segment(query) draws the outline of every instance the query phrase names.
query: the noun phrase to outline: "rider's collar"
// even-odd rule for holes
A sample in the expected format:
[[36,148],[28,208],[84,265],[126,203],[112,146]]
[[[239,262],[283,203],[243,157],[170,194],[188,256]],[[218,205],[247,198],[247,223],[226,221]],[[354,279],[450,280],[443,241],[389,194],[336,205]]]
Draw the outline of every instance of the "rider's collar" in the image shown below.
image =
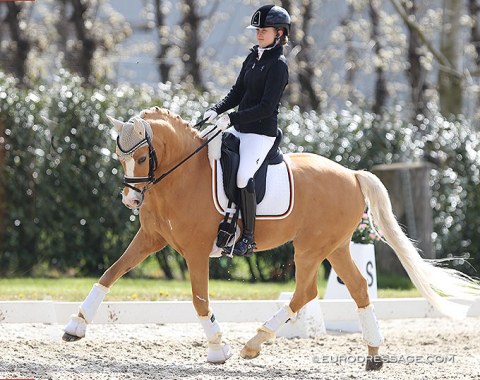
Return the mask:
[[276,42],[268,47],[264,48],[261,48],[259,45],[257,48],[257,59],[260,60],[264,52],[267,51],[271,50],[278,46],[278,39]]

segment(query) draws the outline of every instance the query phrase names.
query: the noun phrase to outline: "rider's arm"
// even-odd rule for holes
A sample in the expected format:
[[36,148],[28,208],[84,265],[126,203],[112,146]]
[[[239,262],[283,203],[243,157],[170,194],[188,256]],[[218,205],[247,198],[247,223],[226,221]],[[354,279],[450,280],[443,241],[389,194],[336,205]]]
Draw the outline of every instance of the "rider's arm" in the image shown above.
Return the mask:
[[232,125],[248,123],[266,118],[272,115],[276,110],[288,81],[288,65],[282,60],[278,60],[270,69],[266,79],[264,92],[260,102],[255,106],[235,112],[229,114]]
[[251,53],[245,60],[243,63],[242,68],[238,77],[235,84],[234,84],[229,92],[225,97],[225,98],[211,108],[219,114],[223,113],[237,106],[238,106],[244,95],[245,91],[244,78],[248,63],[251,58]]

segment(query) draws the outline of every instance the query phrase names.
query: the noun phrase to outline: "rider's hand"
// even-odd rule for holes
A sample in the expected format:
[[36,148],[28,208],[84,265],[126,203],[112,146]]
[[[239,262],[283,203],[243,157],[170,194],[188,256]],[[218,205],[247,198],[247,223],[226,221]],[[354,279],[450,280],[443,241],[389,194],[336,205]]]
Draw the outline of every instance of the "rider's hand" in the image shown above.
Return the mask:
[[226,115],[222,115],[216,122],[215,125],[219,130],[224,131],[230,126],[231,122],[230,118],[228,114],[224,114]]
[[204,113],[203,118],[208,120],[205,121],[209,123],[210,123],[218,116],[217,112],[212,109],[209,109]]

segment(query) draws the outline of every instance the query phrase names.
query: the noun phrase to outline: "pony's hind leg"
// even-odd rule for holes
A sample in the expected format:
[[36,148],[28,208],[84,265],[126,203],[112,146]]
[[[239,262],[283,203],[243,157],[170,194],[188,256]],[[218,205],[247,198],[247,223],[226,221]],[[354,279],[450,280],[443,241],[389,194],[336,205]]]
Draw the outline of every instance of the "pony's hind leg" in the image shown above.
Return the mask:
[[122,256],[109,268],[106,271],[94,286],[84,301],[80,306],[78,315],[72,315],[64,330],[63,340],[69,342],[77,341],[85,336],[87,324],[91,323],[101,303],[111,287],[117,280],[144,260],[148,255],[161,249],[165,246],[165,242],[162,238],[158,237],[153,238],[140,229]]
[[296,283],[296,287],[292,298],[289,304],[283,307],[259,328],[257,330],[257,334],[245,344],[240,354],[243,358],[250,359],[257,357],[260,353],[262,344],[276,337],[276,333],[281,326],[294,316],[306,304],[317,296],[317,274],[321,259],[313,254],[308,254],[305,252],[295,253]]
[[379,355],[379,347],[383,344],[384,339],[380,331],[374,311],[369,299],[367,282],[358,269],[351,256],[349,249],[349,241],[340,247],[331,254],[328,259],[337,274],[343,281],[356,304],[359,318],[361,325],[364,339],[368,346],[368,357],[366,365],[366,370],[379,370],[383,364]]

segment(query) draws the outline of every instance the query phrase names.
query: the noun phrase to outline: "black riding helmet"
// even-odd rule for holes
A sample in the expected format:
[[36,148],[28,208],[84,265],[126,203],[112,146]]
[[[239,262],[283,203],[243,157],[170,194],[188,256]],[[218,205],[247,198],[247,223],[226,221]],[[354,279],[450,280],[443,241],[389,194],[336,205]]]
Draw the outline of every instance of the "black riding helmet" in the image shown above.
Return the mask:
[[259,8],[253,15],[251,19],[250,26],[246,27],[253,29],[260,28],[273,27],[278,28],[283,27],[287,36],[290,30],[291,21],[290,16],[287,11],[283,8],[278,6],[272,5],[266,5]]

